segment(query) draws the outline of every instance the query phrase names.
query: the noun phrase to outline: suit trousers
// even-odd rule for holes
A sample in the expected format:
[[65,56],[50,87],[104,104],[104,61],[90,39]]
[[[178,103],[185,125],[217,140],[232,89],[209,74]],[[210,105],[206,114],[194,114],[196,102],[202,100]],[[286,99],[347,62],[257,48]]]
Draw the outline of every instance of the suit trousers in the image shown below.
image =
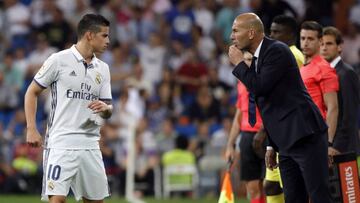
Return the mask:
[[328,149],[327,132],[322,132],[305,137],[296,142],[292,147],[285,151],[279,151],[279,162],[280,172],[283,183],[283,187],[286,203],[308,203],[310,198],[312,203],[332,203],[328,184],[329,177],[328,170]]

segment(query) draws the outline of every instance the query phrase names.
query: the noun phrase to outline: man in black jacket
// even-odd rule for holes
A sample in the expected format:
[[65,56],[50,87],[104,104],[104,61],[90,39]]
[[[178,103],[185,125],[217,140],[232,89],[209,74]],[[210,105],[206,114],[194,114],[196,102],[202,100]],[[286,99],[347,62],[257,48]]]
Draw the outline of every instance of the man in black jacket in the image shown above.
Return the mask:
[[[301,78],[295,59],[288,46],[281,42],[265,37],[263,24],[257,15],[250,13],[240,14],[234,21],[231,36],[233,43],[229,49],[229,60],[236,66],[232,73],[247,87],[251,95],[249,101],[249,124],[254,122],[253,107],[255,102],[258,107],[262,116],[264,126],[269,136],[270,145],[266,153],[265,160],[267,167],[271,169],[277,167],[274,149],[279,152],[279,165],[284,186],[285,202],[290,203],[303,203],[308,202],[309,195],[313,203],[331,203],[330,194],[328,189],[327,126],[318,109],[311,99]],[[250,67],[245,64],[242,51],[249,51],[254,57]],[[226,157],[231,158],[231,154]]]
[[359,79],[353,68],[342,60],[340,55],[342,50],[342,46],[343,40],[340,32],[337,28],[329,26],[324,28],[321,47],[321,54],[330,64],[336,71],[339,79],[340,89],[338,93],[339,110],[337,126],[333,143],[333,147],[341,153],[350,152],[357,152],[359,149],[359,141],[357,121],[357,113],[359,109],[360,96],[359,93]]

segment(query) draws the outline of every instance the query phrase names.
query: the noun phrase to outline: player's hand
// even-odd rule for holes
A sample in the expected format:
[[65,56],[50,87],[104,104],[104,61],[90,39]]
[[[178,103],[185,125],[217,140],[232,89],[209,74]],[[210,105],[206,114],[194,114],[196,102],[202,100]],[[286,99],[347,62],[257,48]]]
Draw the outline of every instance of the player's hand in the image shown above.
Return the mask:
[[98,100],[93,100],[95,101],[90,102],[88,106],[88,108],[90,108],[94,113],[98,113],[108,111],[109,109],[109,105],[102,101]]
[[29,146],[37,148],[37,147],[41,147],[42,145],[42,138],[40,134],[36,128],[28,128],[26,134],[26,141]]
[[237,65],[244,60],[243,52],[236,47],[235,45],[231,45],[229,48],[228,55],[229,55],[229,59],[232,64],[236,66]]
[[278,167],[278,163],[277,163],[275,150],[272,149],[268,149],[267,151],[266,149],[265,160],[266,167],[270,169],[271,170],[272,170]]
[[256,153],[258,157],[263,158],[265,157],[265,151],[264,142],[266,138],[267,135],[264,129],[262,129],[256,133],[253,139],[252,145],[255,153]]
[[331,156],[337,155],[341,153],[336,149],[333,147],[328,147],[328,155]]
[[234,159],[235,155],[235,150],[233,146],[233,145],[229,146],[228,146],[225,153],[225,159],[227,162],[231,162],[232,163]]
[[328,164],[330,168],[333,164],[333,156],[336,155],[340,154],[340,152],[333,147],[328,147]]

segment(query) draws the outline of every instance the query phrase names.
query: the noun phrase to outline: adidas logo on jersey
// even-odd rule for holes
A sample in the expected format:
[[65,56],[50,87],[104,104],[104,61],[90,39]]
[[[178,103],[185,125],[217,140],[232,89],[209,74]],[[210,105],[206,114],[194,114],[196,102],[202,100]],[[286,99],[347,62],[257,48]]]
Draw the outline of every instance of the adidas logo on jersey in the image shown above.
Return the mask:
[[74,70],[68,75],[73,76],[77,76]]

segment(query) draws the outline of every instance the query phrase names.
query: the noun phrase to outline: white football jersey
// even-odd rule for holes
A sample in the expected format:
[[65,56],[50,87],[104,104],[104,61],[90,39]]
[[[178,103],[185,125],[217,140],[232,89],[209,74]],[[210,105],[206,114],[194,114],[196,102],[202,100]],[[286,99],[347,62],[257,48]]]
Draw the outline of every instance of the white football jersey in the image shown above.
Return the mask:
[[98,114],[94,114],[88,107],[89,103],[94,100],[111,101],[112,97],[111,95],[110,74],[108,65],[94,56],[90,64],[86,64],[84,59],[74,45],[69,49],[64,50],[50,56],[45,62],[34,78],[35,82],[42,87],[46,88],[50,86],[51,90],[51,111],[48,120],[48,129],[44,140],[45,148],[70,149],[99,149],[98,141],[100,137],[99,130],[103,120]]

